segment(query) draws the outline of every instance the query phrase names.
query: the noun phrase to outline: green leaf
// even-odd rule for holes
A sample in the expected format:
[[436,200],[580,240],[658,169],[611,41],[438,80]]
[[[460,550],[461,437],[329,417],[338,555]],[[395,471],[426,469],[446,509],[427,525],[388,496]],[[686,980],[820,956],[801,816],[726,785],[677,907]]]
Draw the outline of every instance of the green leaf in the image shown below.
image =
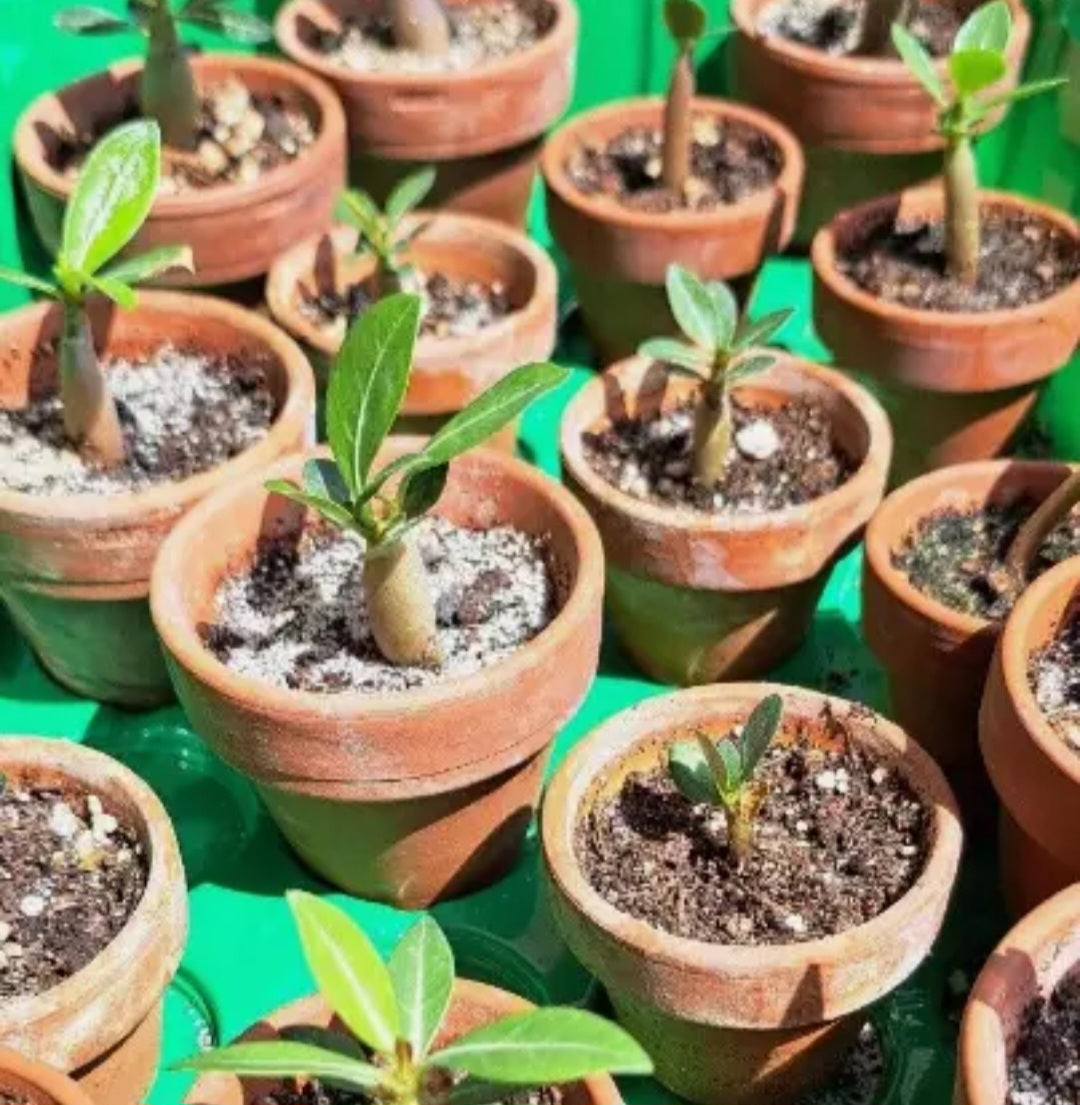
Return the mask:
[[774,693],[761,700],[755,707],[744,724],[740,740],[741,772],[744,781],[750,779],[779,729],[783,711],[783,702],[780,696]]
[[336,216],[358,229],[363,239],[372,244],[380,242],[383,236],[383,215],[373,199],[365,193],[357,191],[347,191],[339,197],[336,207]]
[[406,933],[393,952],[388,965],[403,1022],[402,1029],[405,1038],[411,1044],[416,1062],[426,1054],[449,1008],[454,980],[454,958],[449,944],[439,925],[426,915]]
[[75,6],[58,11],[53,18],[53,24],[56,29],[72,34],[106,34],[120,31],[129,32],[135,29],[129,21],[107,10],[91,6]]
[[794,313],[792,309],[783,309],[767,314],[756,320],[743,317],[737,325],[732,345],[736,352],[752,346],[767,344],[778,331],[784,326]]
[[947,105],[947,101],[942,83],[935,67],[933,59],[915,36],[899,24],[894,24],[891,32],[893,44],[901,58],[915,77],[938,105],[943,107]]
[[957,34],[952,47],[953,52],[973,50],[1003,53],[1007,47],[1011,34],[1011,14],[1006,0],[992,0],[974,10],[963,23]]
[[313,1025],[286,1025],[279,1030],[279,1037],[287,1042],[304,1044],[341,1055],[367,1062],[368,1052],[358,1040],[344,1032],[330,1028]]
[[314,509],[328,521],[342,528],[350,529],[355,528],[355,520],[348,509],[328,498],[302,490],[288,480],[276,479],[265,482],[264,487],[270,492],[281,495],[297,503]]
[[714,778],[716,788],[722,798],[738,791],[744,782],[741,770],[741,759],[733,743],[726,739],[716,743],[707,733],[699,732],[695,735],[699,746]]
[[423,468],[408,474],[403,478],[399,492],[399,505],[404,516],[409,520],[421,518],[438,502],[445,488],[449,473],[449,464],[444,464],[429,468]]
[[327,434],[333,455],[353,496],[359,494],[367,480],[373,460],[391,429],[406,392],[420,319],[421,300],[415,295],[398,294],[383,299],[364,312],[351,326],[333,366],[327,394]]
[[676,787],[689,802],[716,805],[719,797],[714,777],[705,754],[697,740],[676,742],[669,747],[667,754],[667,764],[669,773]]
[[188,10],[196,6],[190,5],[179,13],[178,18],[184,22],[212,29],[238,43],[254,45],[269,42],[273,37],[273,31],[270,25],[260,18],[252,14],[228,9],[223,3],[212,5],[200,5],[194,10]]
[[1052,78],[1043,80],[1031,82],[989,98],[980,105],[983,114],[987,113],[997,107],[1009,103],[1021,101],[1059,88],[1068,83],[1068,78]]
[[236,1044],[192,1056],[176,1064],[172,1069],[202,1072],[223,1072],[251,1078],[273,1078],[308,1077],[332,1081],[336,1084],[362,1090],[374,1089],[383,1083],[383,1073],[370,1063],[304,1043],[283,1041],[256,1041]]
[[696,275],[681,266],[674,264],[668,267],[666,275],[666,286],[668,302],[676,322],[685,335],[693,342],[711,351],[717,348],[716,304],[708,288]]
[[305,492],[344,506],[349,507],[351,497],[349,491],[335,462],[327,459],[320,458],[306,460],[302,470],[302,484]]
[[970,96],[994,84],[1004,76],[1006,71],[1006,63],[1002,54],[981,50],[968,50],[952,53],[948,60],[949,73],[957,93],[962,96]]
[[776,361],[776,357],[767,353],[758,354],[740,357],[728,370],[726,374],[726,383],[729,388],[743,383],[771,367]]
[[130,241],[141,227],[154,201],[160,172],[160,133],[157,123],[147,120],[137,120],[114,129],[96,145],[78,175],[72,197],[64,214],[60,251],[60,259],[73,269],[92,275]]
[[616,1024],[584,1010],[548,1007],[518,1013],[470,1032],[430,1057],[428,1065],[507,1085],[549,1085],[576,1081],[589,1075],[603,1072],[645,1075],[652,1073],[652,1064],[647,1054],[627,1032]]
[[708,364],[700,349],[674,339],[664,338],[655,338],[643,342],[638,349],[639,356],[669,365],[674,365],[689,369],[699,377],[705,375],[708,369]]
[[26,273],[0,265],[0,282],[11,284],[28,289],[53,298],[57,298],[58,292],[56,286],[44,280]]
[[432,165],[404,178],[395,188],[386,202],[385,211],[386,218],[394,226],[405,216],[419,206],[432,190],[436,177],[436,170]]
[[707,22],[706,8],[697,0],[665,0],[663,12],[665,24],[669,33],[681,45],[694,43],[705,33]]
[[120,280],[129,284],[139,284],[164,272],[174,269],[182,269],[188,272],[194,272],[194,262],[191,248],[184,246],[162,246],[129,258],[123,259],[106,269],[101,275],[112,280]]
[[123,309],[130,310],[136,306],[136,296],[133,288],[123,281],[107,275],[102,275],[95,277],[89,277],[88,282],[96,291],[105,296]]
[[739,313],[737,301],[727,285],[719,281],[711,281],[706,286],[713,303],[714,317],[714,337],[716,348],[728,349],[735,333]]

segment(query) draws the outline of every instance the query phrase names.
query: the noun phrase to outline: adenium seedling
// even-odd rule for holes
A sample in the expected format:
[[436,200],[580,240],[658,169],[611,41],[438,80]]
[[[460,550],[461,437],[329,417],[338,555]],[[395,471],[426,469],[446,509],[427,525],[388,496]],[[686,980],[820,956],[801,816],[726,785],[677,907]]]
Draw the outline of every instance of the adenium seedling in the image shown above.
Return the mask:
[[530,364],[512,371],[444,424],[418,452],[406,454],[375,471],[374,461],[399,412],[406,391],[420,319],[421,301],[417,296],[400,293],[381,300],[354,321],[335,360],[327,392],[327,433],[334,460],[312,460],[305,463],[300,486],[284,480],[271,481],[266,487],[314,509],[332,524],[360,534],[365,542],[363,582],[367,611],[375,642],[385,658],[394,663],[432,665],[439,663],[435,609],[422,559],[409,534],[413,527],[438,501],[446,484],[451,460],[478,445],[520,414],[533,400],[565,380],[566,370],[549,363]]
[[305,958],[322,997],[351,1035],[315,1027],[286,1029],[278,1041],[243,1042],[192,1057],[178,1067],[200,1072],[227,1072],[241,1077],[315,1079],[386,1105],[495,1105],[516,1090],[564,1084],[603,1072],[644,1075],[652,1072],[652,1062],[640,1046],[620,1027],[585,1010],[550,1007],[515,1013],[471,1031],[440,1046],[436,1045],[452,1000],[455,971],[452,949],[436,922],[426,916],[406,932],[385,965],[362,930],[341,909],[314,896],[294,890],[287,897],[297,925]]
[[237,42],[257,45],[269,41],[273,35],[269,25],[254,15],[231,10],[231,0],[187,0],[174,7],[174,0],[129,0],[129,18],[124,18],[97,7],[77,6],[61,10],[53,20],[59,29],[80,35],[141,32],[146,36],[147,50],[139,90],[139,105],[143,116],[158,121],[165,144],[178,149],[192,149],[196,139],[200,105],[193,73],[178,33],[178,23],[210,28]]
[[752,850],[754,821],[767,793],[763,785],[754,781],[753,776],[780,727],[783,705],[779,695],[771,694],[758,703],[747,719],[738,735],[716,742],[706,733],[698,731],[694,740],[677,742],[668,750],[668,771],[676,787],[689,801],[721,807],[727,826],[729,845],[738,862],[742,863]]
[[705,282],[679,265],[670,265],[665,279],[670,310],[688,342],[667,338],[652,339],[640,345],[639,354],[666,363],[672,371],[701,381],[694,414],[694,476],[703,485],[714,485],[723,475],[732,440],[731,390],[769,367],[776,358],[765,350],[752,348],[768,342],[790,317],[791,310],[776,311],[754,321],[740,315],[734,295],[723,282]]
[[139,120],[113,130],[95,147],[78,176],[70,203],[65,210],[59,249],[50,282],[14,270],[0,269],[0,278],[57,300],[63,308],[63,324],[58,353],[61,397],[65,429],[70,440],[104,466],[113,466],[125,460],[124,440],[117,411],[96,354],[86,309],[87,297],[97,292],[127,310],[135,305],[134,286],[174,267],[193,269],[190,249],[179,246],[163,247],[108,265],[139,231],[154,201],[160,170],[161,147],[157,123]]
[[690,171],[693,102],[696,90],[693,56],[695,48],[706,32],[707,16],[704,6],[697,0],[664,0],[663,14],[666,27],[676,45],[677,52],[665,104],[662,161],[663,185],[682,196]]
[[1007,60],[1005,54],[1012,32],[1012,18],[1006,0],[993,0],[973,11],[958,31],[947,64],[952,89],[947,91],[929,54],[917,39],[901,25],[893,26],[892,39],[899,55],[939,108],[937,131],[945,140],[944,164],[946,257],[949,274],[971,286],[978,278],[980,243],[979,187],[972,140],[979,126],[992,111],[1010,102],[1027,98],[1060,86],[1064,79],[1042,80],[990,95],[983,94],[1007,74]]

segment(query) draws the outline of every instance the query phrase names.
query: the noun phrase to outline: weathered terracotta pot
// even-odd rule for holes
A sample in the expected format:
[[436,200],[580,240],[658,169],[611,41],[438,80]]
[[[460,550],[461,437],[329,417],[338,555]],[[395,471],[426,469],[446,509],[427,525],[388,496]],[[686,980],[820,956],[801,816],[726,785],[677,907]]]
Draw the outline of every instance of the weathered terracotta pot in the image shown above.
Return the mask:
[[[224,490],[188,517],[163,546],[153,576],[151,604],[179,697],[194,727],[220,756],[256,782],[272,815],[300,857],[328,880],[356,895],[416,908],[489,882],[512,865],[536,802],[547,752],[559,728],[573,715],[592,682],[598,659],[602,585],[602,554],[599,539],[585,512],[564,489],[529,466],[495,451],[479,449],[456,461],[436,512],[460,525],[483,528],[505,523],[549,538],[554,573],[562,589],[562,610],[544,631],[505,660],[475,674],[396,694],[323,694],[285,690],[232,672],[203,646],[197,626],[211,617],[214,593],[221,578],[250,560],[258,537],[297,531],[303,512],[263,488],[266,477],[298,478],[304,457],[294,457]],[[386,458],[417,447],[419,439],[395,438],[389,442]]]
[[[196,271],[165,274],[157,283],[175,286],[201,287],[239,282],[265,274],[278,254],[297,241],[323,229],[330,221],[346,176],[346,140],[344,116],[340,103],[325,82],[291,65],[272,59],[234,54],[203,54],[191,58],[197,83],[204,88],[236,76],[255,92],[275,95],[303,109],[315,122],[317,138],[300,156],[250,184],[229,184],[157,199],[146,222],[127,250],[132,253],[164,245],[185,244],[193,250]],[[58,248],[63,211],[72,194],[74,181],[53,168],[53,158],[63,132],[88,132],[121,115],[125,106],[134,102],[142,62],[128,61],[36,99],[23,113],[15,126],[14,151],[35,227],[50,254]]]
[[[263,362],[278,405],[278,414],[266,437],[229,462],[193,478],[131,494],[38,496],[0,490],[0,596],[51,676],[80,695],[125,706],[144,707],[169,701],[173,696],[147,606],[150,572],[159,544],[180,516],[208,493],[301,447],[310,440],[314,419],[314,382],[310,367],[293,341],[264,319],[221,300],[170,292],[141,292],[136,310],[116,311],[103,302],[92,305],[91,318],[97,348],[104,358],[138,356],[168,343]],[[39,304],[0,317],[0,405],[21,407],[30,395],[52,387],[57,370],[54,344],[61,330],[61,311],[55,305]]]
[[[59,739],[7,736],[0,743],[0,772],[15,784],[27,780],[54,786],[63,793],[97,795],[139,830],[150,866],[147,887],[134,913],[112,942],[78,973],[41,994],[0,1001],[0,1044],[71,1075],[97,1105],[139,1105],[156,1075],[160,1051],[163,994],[177,969],[187,936],[187,896],[182,865],[172,825],[158,798],[143,781],[121,764],[99,752]],[[43,1105],[84,1105],[82,1097],[67,1097],[61,1086],[44,1085]],[[0,1089],[10,1068],[0,1055]],[[34,1078],[15,1069],[14,1074],[34,1084]]]
[[1000,862],[1006,902],[1014,918],[1024,915],[1058,891],[1080,880],[1080,756],[1053,730],[1039,708],[1027,681],[1030,656],[1050,642],[1069,615],[1080,592],[1080,557],[1059,564],[1029,586],[1007,619],[991,667],[980,712],[979,735],[984,763],[1003,807]]
[[[406,233],[425,223],[429,223],[408,254],[421,271],[439,272],[455,278],[500,283],[506,288],[513,314],[471,336],[422,336],[417,344],[399,432],[432,432],[447,415],[458,411],[517,366],[550,358],[556,343],[557,273],[547,254],[519,232],[487,219],[448,213],[432,217],[419,214],[406,219],[401,230]],[[340,226],[297,245],[277,261],[269,274],[266,296],[273,318],[309,350],[322,383],[346,331],[344,321],[335,327],[320,326],[301,306],[304,299],[321,291],[340,291],[371,276],[376,266],[370,254],[357,252],[359,235],[353,227]],[[488,444],[512,453],[516,449],[517,423],[508,426]]]
[[[543,854],[557,926],[576,957],[605,985],[620,1020],[652,1056],[660,1083],[693,1101],[733,1105],[784,1105],[827,1078],[862,1023],[858,1014],[900,984],[926,956],[940,928],[959,861],[962,834],[954,799],[937,766],[901,729],[861,707],[811,691],[757,683],[685,690],[645,701],[609,719],[576,745],[548,786],[541,812]],[[933,839],[924,873],[901,899],[874,920],[833,937],[777,947],[720,945],[673,936],[614,908],[588,883],[576,859],[575,832],[597,800],[618,791],[629,772],[656,767],[669,743],[702,726],[718,729],[740,722],[770,690],[783,694],[786,718],[819,723],[825,706],[847,722],[854,739],[902,773],[932,811]]]
[[768,135],[781,151],[784,166],[773,186],[740,202],[705,212],[652,213],[628,209],[612,197],[585,195],[573,183],[565,170],[568,159],[583,144],[601,144],[632,126],[660,127],[664,101],[656,97],[623,101],[596,109],[572,119],[553,135],[544,149],[542,168],[547,190],[549,224],[555,239],[569,259],[572,278],[584,319],[605,363],[633,353],[644,339],[673,332],[676,327],[667,305],[664,281],[669,264],[680,263],[706,279],[730,280],[752,274],[767,256],[783,249],[792,237],[804,176],[804,159],[797,141],[785,127],[761,112],[724,100],[701,98],[694,101],[694,116],[737,120]]
[[[807,178],[794,240],[807,245],[817,230],[846,208],[940,175],[942,140],[937,134],[936,105],[898,57],[841,57],[762,32],[757,26],[762,12],[773,0],[733,0],[730,11],[735,27],[731,51],[733,94],[778,118],[800,139],[807,157]],[[1001,91],[1016,86],[1031,29],[1031,20],[1021,0],[1009,0],[1014,29],[1006,51],[1008,71],[1000,86]],[[988,117],[981,129],[996,127],[1005,113],[1002,108]],[[937,65],[944,78],[947,66],[942,61]]]
[[[434,163],[438,172],[431,205],[496,219],[519,227],[524,224],[543,135],[569,104],[573,83],[579,19],[573,0],[550,0],[554,24],[535,46],[492,64],[454,73],[360,72],[336,63],[314,45],[319,32],[340,29],[344,17],[358,6],[351,0],[289,0],[279,11],[275,25],[278,45],[287,56],[330,81],[340,96],[346,112],[352,163],[350,177],[382,203],[397,182],[421,164]],[[447,0],[452,5],[468,4],[471,0]]]
[[810,395],[822,402],[834,418],[839,439],[860,466],[844,486],[807,504],[766,514],[712,515],[648,503],[619,490],[594,471],[584,454],[583,433],[597,431],[618,417],[645,417],[686,400],[695,383],[654,371],[650,361],[635,357],[617,364],[582,388],[565,410],[561,430],[561,452],[566,483],[584,503],[599,527],[607,559],[607,605],[624,645],[645,672],[663,683],[694,684],[749,677],[766,672],[797,647],[807,630],[832,565],[861,531],[881,500],[890,457],[891,433],[884,413],[868,393],[842,375],[779,352],[775,365],[739,392],[759,404],[779,404],[796,395]]
[[32,1105],[94,1105],[78,1084],[59,1072],[41,1063],[35,1062],[6,1047],[0,1047],[0,1096],[6,1094],[12,1097],[24,1098]]
[[[898,432],[892,477],[897,486],[930,469],[992,457],[1002,452],[1035,402],[1039,383],[1067,362],[1080,338],[1080,279],[1047,300],[1015,309],[984,312],[951,312],[918,310],[877,299],[838,271],[837,258],[872,230],[894,219],[900,210],[912,218],[941,216],[942,192],[935,187],[887,197],[844,212],[816,235],[812,248],[815,328],[840,365],[869,375]],[[1002,193],[983,192],[983,207],[1032,212],[1080,240],[1080,228],[1070,216],[1043,204]]]

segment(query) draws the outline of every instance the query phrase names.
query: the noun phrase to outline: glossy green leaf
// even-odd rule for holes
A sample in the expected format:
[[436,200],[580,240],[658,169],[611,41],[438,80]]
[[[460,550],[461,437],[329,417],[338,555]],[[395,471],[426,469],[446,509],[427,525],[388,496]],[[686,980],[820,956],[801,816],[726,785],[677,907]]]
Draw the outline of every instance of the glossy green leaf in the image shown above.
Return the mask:
[[335,462],[324,458],[308,459],[302,468],[302,484],[305,491],[345,506],[350,504],[350,493]]
[[1068,83],[1068,78],[1051,78],[1027,83],[1016,88],[993,96],[983,102],[980,106],[984,114],[1002,105],[1027,99],[1060,88]]
[[288,1025],[281,1028],[279,1034],[280,1038],[288,1042],[305,1044],[330,1052],[367,1062],[369,1053],[358,1040],[344,1032],[326,1027],[306,1025]]
[[283,1041],[259,1041],[240,1043],[192,1056],[175,1065],[176,1070],[231,1073],[241,1077],[265,1078],[312,1077],[361,1090],[374,1089],[382,1084],[383,1074],[378,1068],[367,1062],[305,1043]]
[[57,29],[68,33],[92,35],[120,32],[129,32],[135,29],[129,21],[105,9],[82,5],[64,9],[56,13],[53,19],[53,24]]
[[675,339],[663,338],[655,338],[643,342],[638,349],[639,356],[669,365],[676,365],[693,371],[695,375],[704,376],[708,369],[707,361],[700,349]]
[[11,284],[45,295],[54,299],[58,293],[56,286],[44,280],[21,271],[4,266],[0,266],[0,282]]
[[892,40],[898,54],[918,81],[939,106],[946,107],[947,101],[941,80],[930,55],[916,37],[899,24],[894,24],[891,31]]
[[368,194],[359,191],[351,190],[342,194],[337,201],[336,214],[339,219],[357,228],[364,240],[371,244],[381,243],[383,235],[383,216],[375,202]]
[[665,280],[668,302],[676,322],[684,334],[693,342],[711,351],[719,347],[718,336],[716,304],[706,285],[693,273],[681,266],[674,264],[668,267]]
[[136,297],[134,289],[128,284],[121,280],[104,274],[99,276],[87,278],[90,286],[125,310],[132,310],[136,305]]
[[679,44],[692,44],[702,37],[705,32],[707,24],[707,14],[704,5],[696,0],[665,0],[663,11],[665,24],[669,33]]
[[412,1046],[414,1058],[425,1055],[444,1019],[450,1003],[454,980],[454,957],[448,941],[437,923],[426,915],[406,933],[393,952],[388,965],[402,1019],[402,1033]]
[[1006,49],[1011,35],[1012,20],[1007,0],[992,0],[977,8],[968,16],[957,33],[952,48],[953,52],[973,50],[1001,53]]
[[752,320],[746,317],[740,319],[736,329],[732,344],[736,352],[757,345],[766,345],[794,314],[793,309],[782,309],[767,314],[756,320]]
[[767,353],[760,353],[741,357],[728,369],[726,381],[729,388],[743,383],[771,367],[776,361],[776,357]]
[[674,784],[687,800],[693,803],[701,803],[715,805],[719,798],[713,774],[706,756],[697,740],[678,741],[669,747],[667,753],[667,764],[669,773]]
[[315,510],[331,523],[343,528],[354,528],[355,523],[349,509],[329,498],[303,490],[287,480],[275,479],[266,482],[264,486],[270,492],[281,495],[297,503]]
[[728,349],[732,343],[737,325],[739,313],[738,304],[734,295],[726,284],[720,281],[709,281],[706,287],[713,304],[714,318],[713,322],[715,347],[719,349]]
[[194,259],[190,247],[176,245],[159,247],[120,261],[108,267],[100,276],[130,284],[138,284],[170,270],[181,269],[188,272],[194,272]]
[[422,468],[406,475],[402,480],[399,496],[400,507],[405,518],[412,520],[420,518],[433,508],[441,497],[446,485],[449,474],[449,464],[444,464],[429,468]]
[[999,53],[982,50],[968,50],[951,53],[948,60],[949,73],[956,91],[963,96],[970,96],[994,84],[1005,75],[1006,65],[1004,57]]
[[395,188],[386,202],[385,211],[386,217],[392,225],[396,225],[404,216],[420,206],[430,193],[436,180],[436,168],[429,166],[403,179]]
[[774,693],[761,700],[755,707],[744,724],[740,740],[741,773],[744,780],[750,779],[779,729],[783,711],[783,702],[780,696]]
[[698,743],[714,777],[716,787],[722,798],[737,791],[743,784],[741,760],[736,747],[727,739],[717,742],[704,732],[698,732],[696,736]]

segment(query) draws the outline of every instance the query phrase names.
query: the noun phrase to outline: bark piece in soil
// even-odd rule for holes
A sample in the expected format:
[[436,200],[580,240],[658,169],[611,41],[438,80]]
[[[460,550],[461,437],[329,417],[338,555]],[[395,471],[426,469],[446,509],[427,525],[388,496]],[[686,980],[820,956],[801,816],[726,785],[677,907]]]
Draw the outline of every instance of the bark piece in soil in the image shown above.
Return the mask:
[[26,407],[0,411],[0,486],[10,491],[44,495],[128,493],[184,479],[218,466],[264,438],[276,412],[263,367],[257,361],[215,357],[166,345],[139,361],[117,359],[104,364],[106,380],[117,403],[128,453],[124,464],[107,470],[83,459],[66,437],[59,393],[36,396]]
[[631,209],[659,213],[686,210],[705,211],[736,203],[770,187],[783,169],[783,154],[772,138],[744,122],[699,116],[692,121],[691,172],[682,196],[662,186],[662,130],[631,126],[602,145],[581,145],[568,159],[565,169],[572,184],[585,195],[603,195]]
[[1026,1010],[1008,1069],[1008,1095],[1005,1105],[1073,1105],[1080,1100],[1080,1063],[1076,1060],[1080,1051],[1080,977],[1074,974],[1062,980],[1048,998],[1037,998]]
[[[639,499],[667,506],[686,507],[713,514],[759,514],[805,503],[837,489],[852,476],[857,466],[836,441],[831,422],[823,406],[810,400],[796,400],[775,408],[745,406],[733,397],[735,434],[723,480],[709,488],[693,479],[693,410],[686,404],[652,419],[624,419],[583,438],[586,459],[596,472],[613,486]],[[755,436],[770,440],[777,443],[771,454],[759,449],[747,451]]]
[[144,847],[137,832],[108,809],[96,795],[44,788],[9,780],[0,789],[0,999],[39,994],[71,977],[106,947],[133,914],[145,890],[148,874]]
[[1040,709],[1052,727],[1073,751],[1080,753],[1080,617],[1074,613],[1069,616],[1052,641],[1032,655],[1029,662],[1028,680]]
[[1034,214],[983,206],[978,281],[970,287],[946,274],[944,220],[897,220],[872,228],[838,257],[838,269],[861,288],[880,299],[919,310],[950,312],[982,312],[1015,308],[1045,300],[1080,279],[1080,242],[1052,223]]
[[803,727],[787,724],[760,764],[756,777],[768,790],[757,819],[753,849],[740,869],[728,848],[726,824],[721,810],[687,801],[662,768],[630,774],[616,795],[599,801],[579,825],[575,843],[578,860],[588,881],[612,906],[661,930],[683,937],[727,945],[786,945],[834,935],[872,920],[904,895],[919,877],[926,863],[932,830],[929,812],[899,771],[876,759],[848,736],[845,720],[827,710],[812,725],[826,738],[824,746],[814,745]]

